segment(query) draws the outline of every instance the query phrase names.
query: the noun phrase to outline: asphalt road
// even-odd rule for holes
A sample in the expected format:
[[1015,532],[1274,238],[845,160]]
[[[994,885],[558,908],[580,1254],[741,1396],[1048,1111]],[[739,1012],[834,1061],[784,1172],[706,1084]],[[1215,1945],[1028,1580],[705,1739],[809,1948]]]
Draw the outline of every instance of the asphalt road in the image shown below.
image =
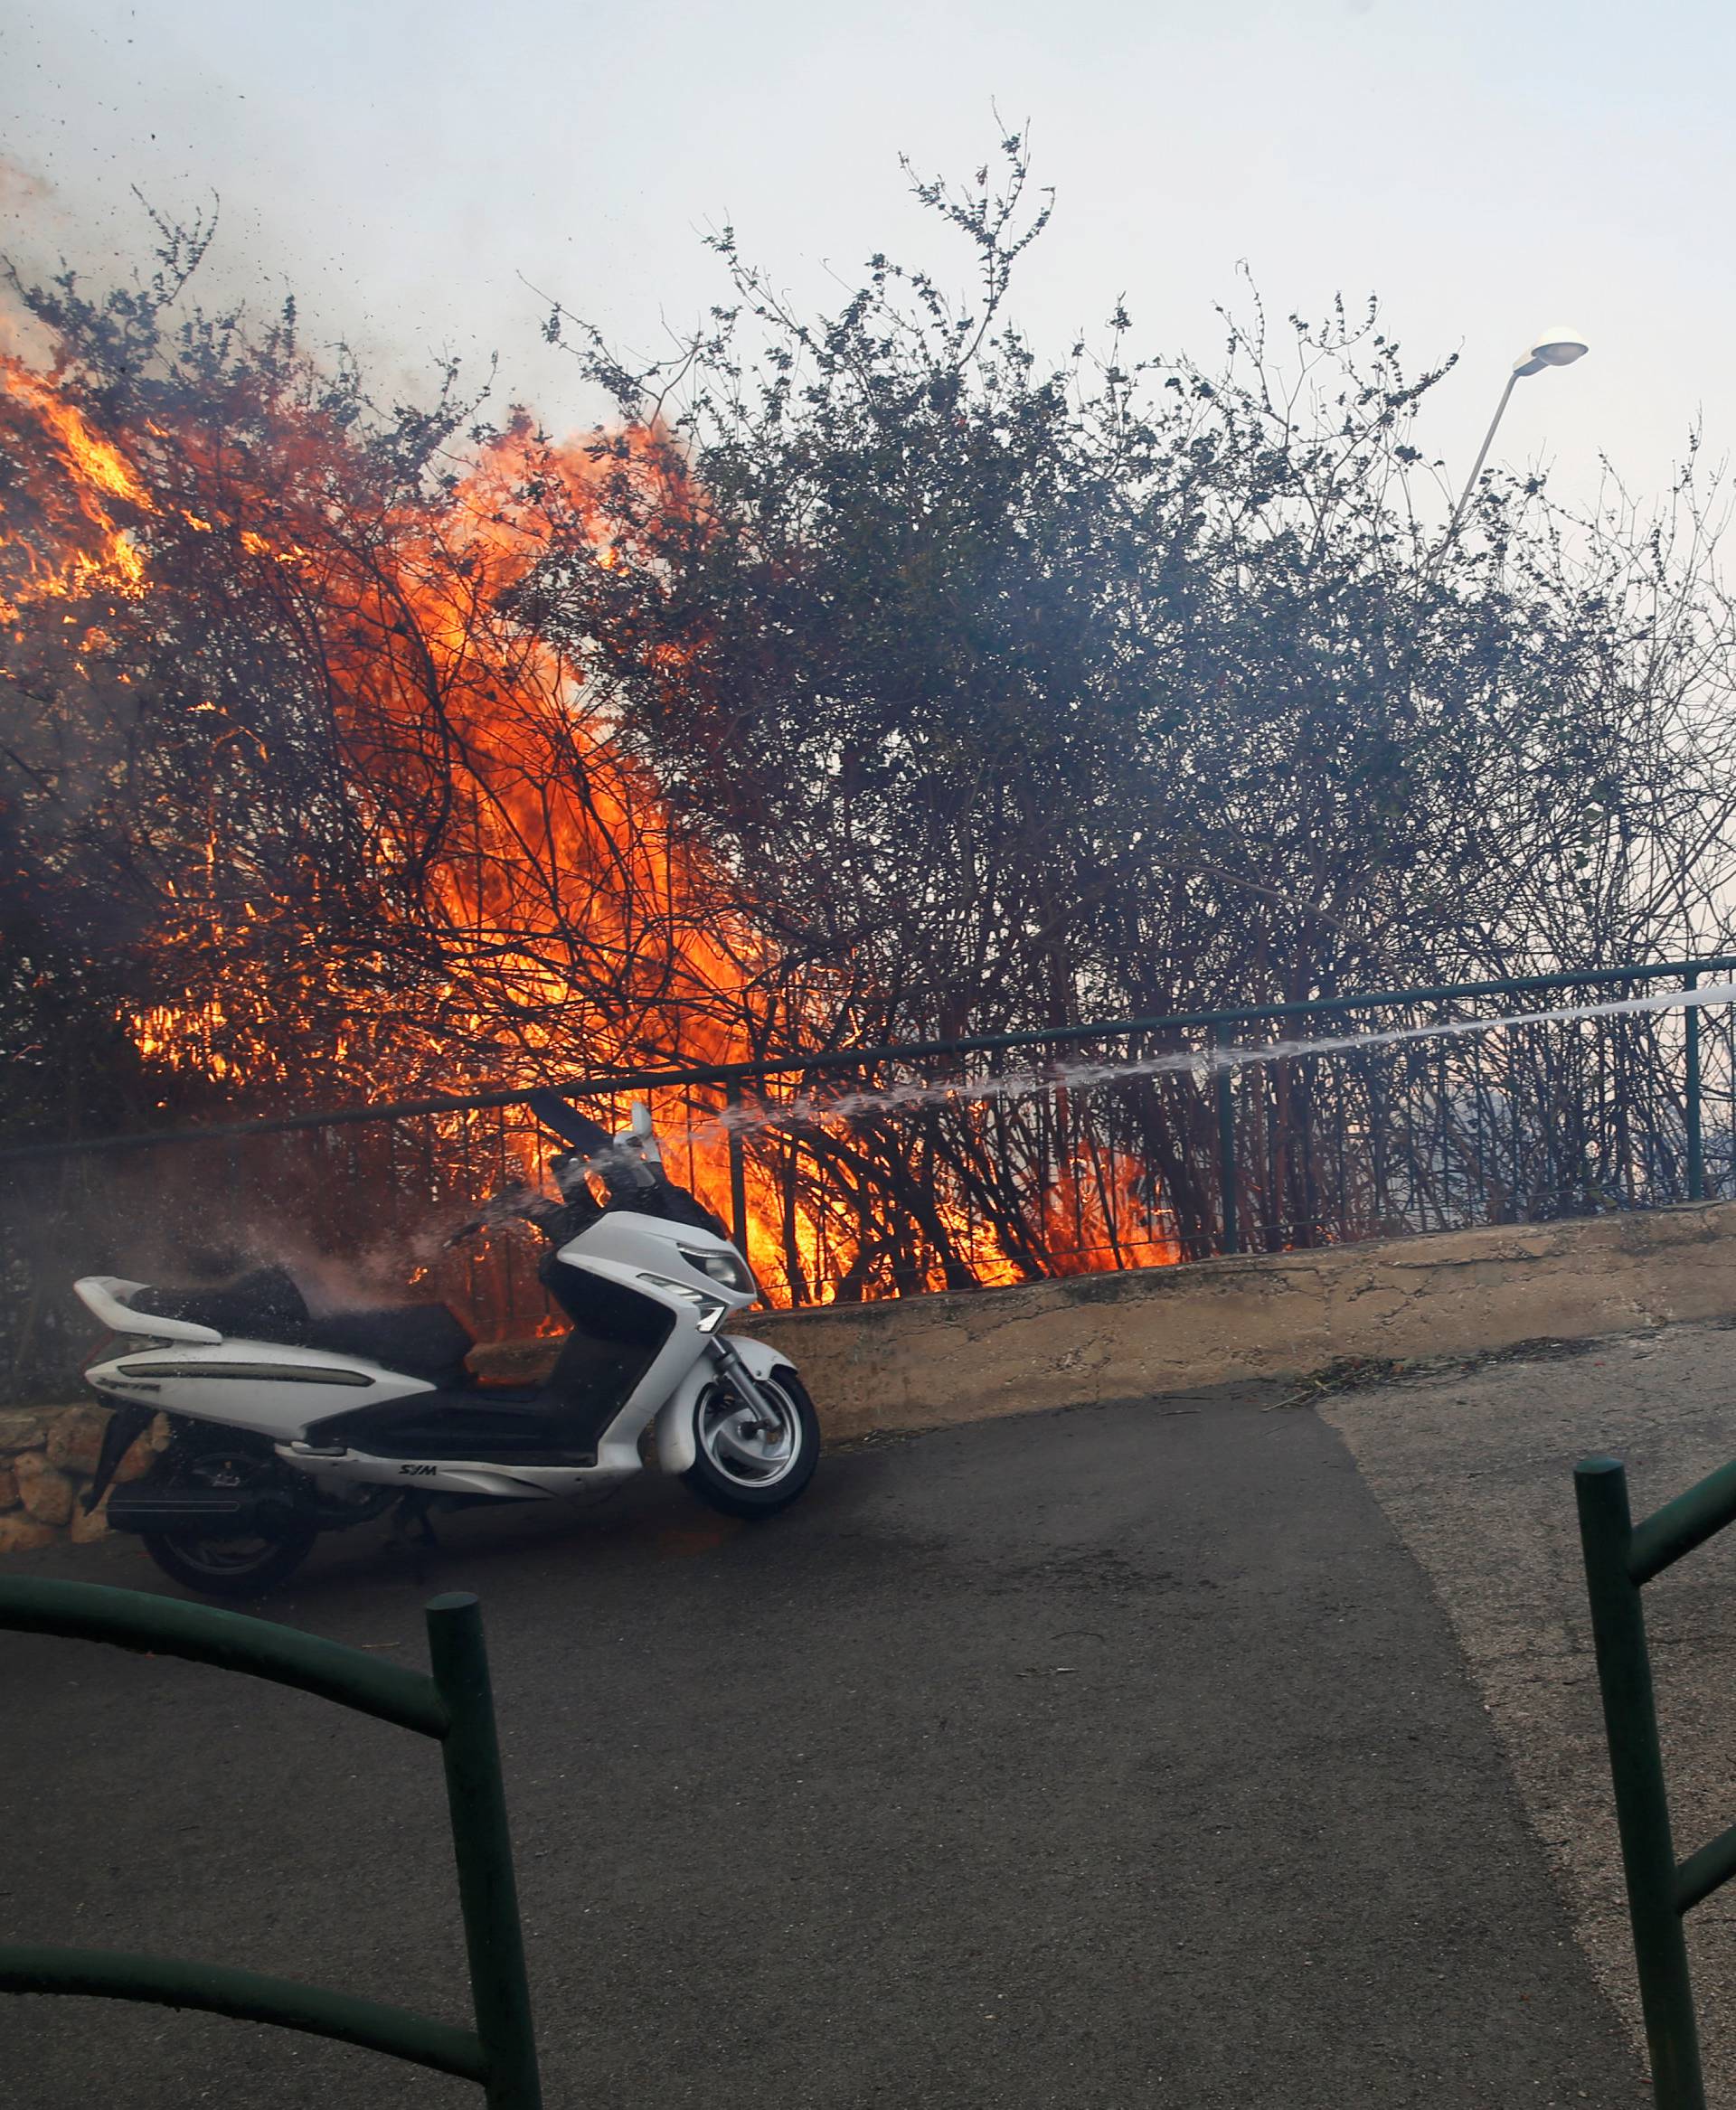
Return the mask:
[[[1011,2110],[1328,2110],[1346,2105],[1637,2105],[1648,2098],[1632,2044],[1584,1961],[1442,1609],[1332,1427],[1251,1389],[986,1424],[831,1455],[798,1510],[769,1526],[732,1526],[653,1477],[587,1514],[460,1517],[419,1578],[368,1542],[339,1542],[272,1615],[420,1666],[420,1605],[439,1588],[477,1590],[492,1651],[550,2110],[900,2105]],[[462,2020],[462,1955],[435,1755],[416,1737],[235,1675],[68,1642],[0,1634],[0,1908],[20,1936],[202,1955],[317,1979]],[[469,2106],[475,2090],[342,2046],[165,2010],[74,1999],[0,2003],[0,2096],[31,2110]],[[118,1544],[96,1563],[39,1556],[35,1569],[158,1587],[136,1549]]]
[[[1731,1321],[1647,1328],[1459,1370],[1418,1370],[1402,1380],[1328,1398],[1320,1410],[1352,1448],[1362,1477],[1424,1569],[1447,1615],[1593,1970],[1638,2045],[1644,2040],[1572,1493],[1574,1462],[1604,1452],[1624,1460],[1637,1521],[1731,1460]],[[1736,1531],[1725,1531],[1646,1587],[1645,1607],[1675,1851],[1683,1857],[1726,1830],[1736,1813],[1731,1748],[1736,1741]],[[1736,2110],[1736,1884],[1714,1893],[1687,1916],[1686,1933],[1709,2110]]]

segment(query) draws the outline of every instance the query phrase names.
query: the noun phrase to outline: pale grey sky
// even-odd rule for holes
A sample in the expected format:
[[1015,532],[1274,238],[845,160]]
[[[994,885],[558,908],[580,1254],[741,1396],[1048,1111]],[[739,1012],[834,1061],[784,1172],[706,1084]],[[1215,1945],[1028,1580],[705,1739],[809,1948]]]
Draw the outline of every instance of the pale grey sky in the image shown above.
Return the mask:
[[1495,458],[1553,464],[1562,495],[1588,499],[1602,448],[1637,493],[1658,491],[1697,410],[1714,458],[1736,439],[1730,216],[1736,195],[1736,12],[1723,0],[1615,6],[1607,0],[891,0],[873,10],[816,0],[653,0],[606,8],[584,0],[0,0],[0,151],[17,174],[0,184],[0,241],[32,262],[62,252],[99,271],[139,250],[132,184],[170,212],[222,193],[223,282],[296,287],[313,334],[347,335],[391,386],[442,350],[502,353],[502,395],[524,394],[558,430],[599,410],[535,334],[542,310],[520,274],[643,350],[723,297],[722,278],[696,232],[724,221],[801,300],[832,297],[873,247],[936,258],[896,159],[962,176],[993,147],[994,117],[1032,123],[1038,180],[1059,189],[1056,221],[1031,258],[1016,310],[1043,349],[1057,353],[1126,293],[1142,347],[1214,360],[1222,336],[1212,303],[1238,299],[1237,259],[1248,259],[1273,317],[1376,292],[1413,367],[1460,348],[1462,366],[1435,398],[1420,440],[1467,472],[1512,359],[1540,325],[1575,324],[1593,347],[1580,364],[1519,384]]

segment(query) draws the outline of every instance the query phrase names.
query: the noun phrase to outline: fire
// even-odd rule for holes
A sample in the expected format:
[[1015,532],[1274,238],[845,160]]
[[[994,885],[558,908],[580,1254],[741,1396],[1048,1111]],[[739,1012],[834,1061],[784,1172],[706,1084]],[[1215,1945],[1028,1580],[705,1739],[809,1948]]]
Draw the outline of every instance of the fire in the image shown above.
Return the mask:
[[[642,560],[597,504],[605,478],[629,477],[648,504],[698,517],[701,504],[672,436],[654,425],[561,445],[523,416],[476,446],[438,491],[393,487],[310,391],[250,402],[243,442],[221,408],[182,401],[129,429],[100,421],[71,379],[0,354],[0,425],[25,471],[21,497],[0,485],[0,625],[17,631],[57,608],[74,650],[63,679],[137,688],[123,633],[175,610],[188,577],[216,580],[225,602],[258,609],[269,636],[293,641],[342,773],[341,824],[366,844],[360,866],[398,919],[377,944],[336,952],[326,936],[354,913],[342,878],[309,853],[269,868],[250,829],[217,822],[164,858],[156,954],[176,998],[138,1005],[124,1021],[134,1046],[164,1080],[204,1079],[241,1109],[512,1086],[616,1069],[741,1061],[766,1044],[800,1045],[803,1020],[767,1014],[773,952],[736,880],[713,862],[588,694],[583,670],[506,610],[553,533],[588,532],[595,564],[609,571]],[[952,1249],[948,1267],[918,1240],[899,1249],[750,1149],[744,1173],[754,1259],[778,1301],[835,1292],[872,1296],[1025,1279],[1031,1267],[951,1195],[932,1197],[931,1229]],[[1139,1168],[1118,1165],[1106,1180],[1062,1171],[1039,1199],[1040,1244],[1051,1272],[1161,1264],[1177,1257],[1165,1239],[1117,1228],[1149,1220],[1134,1194]],[[267,771],[302,721],[274,721],[233,687],[177,700],[210,771]],[[681,1094],[653,1099],[659,1127],[675,1138],[670,1168],[729,1219],[728,1144]],[[534,1176],[538,1150],[528,1127],[507,1139],[517,1169]],[[469,1144],[457,1121],[435,1129],[454,1161]],[[669,647],[661,659],[676,681],[688,655]]]
[[[266,986],[248,968],[266,906],[225,884],[225,844],[215,831],[167,876],[159,953],[188,988],[185,999],[141,1006],[126,1021],[135,1046],[163,1075],[206,1078],[253,1107],[308,1090],[377,1099],[654,1064],[727,1062],[750,1055],[756,1014],[745,993],[765,949],[724,885],[590,707],[579,669],[500,611],[545,544],[543,493],[582,519],[603,475],[645,476],[666,506],[685,504],[681,463],[665,433],[647,428],[615,437],[609,454],[545,440],[523,415],[476,453],[435,505],[398,494],[374,509],[328,503],[350,476],[347,442],[312,414],[282,405],[269,447],[239,461],[220,430],[157,414],[139,431],[98,430],[63,383],[0,358],[0,406],[34,470],[26,493],[34,518],[0,521],[10,590],[0,620],[16,625],[33,604],[174,594],[175,532],[227,543],[237,590],[267,598],[286,589],[318,625],[354,805],[389,880],[416,869],[441,969],[412,1010],[396,1004],[385,961],[375,1006],[321,1007],[320,961],[311,956]],[[233,702],[203,698],[184,706],[241,751],[261,738]],[[727,1149],[716,1141],[690,1154],[689,1176],[713,1206],[728,1207]],[[539,1150],[528,1130],[508,1143],[514,1170],[535,1176]],[[95,623],[82,636],[78,670],[108,641]],[[632,562],[633,551],[608,542],[595,551],[605,568]],[[438,808],[442,827],[431,857],[426,815]],[[580,949],[594,963],[583,978],[572,971]]]
[[0,622],[16,622],[27,599],[38,597],[70,598],[95,578],[105,576],[124,594],[143,594],[144,560],[125,531],[117,524],[104,500],[116,498],[144,512],[152,504],[127,460],[115,446],[92,432],[80,410],[13,355],[0,353],[0,389],[32,412],[45,446],[58,455],[69,474],[59,481],[61,491],[71,500],[77,518],[61,523],[51,546],[60,560],[36,561],[20,599],[0,591]]
[[[8,392],[30,403],[43,426],[67,457],[77,474],[76,488],[120,499],[146,512],[156,508],[129,462],[112,444],[92,432],[79,410],[14,357],[0,356],[0,378]],[[111,523],[93,511],[93,523],[111,531]]]
[[1142,1167],[1122,1161],[1109,1172],[1094,1163],[1062,1171],[1044,1192],[1041,1213],[1051,1273],[1060,1276],[1080,1275],[1116,1267],[1141,1267],[1173,1265],[1180,1258],[1175,1239],[1143,1228],[1150,1214],[1141,1190],[1146,1179]]

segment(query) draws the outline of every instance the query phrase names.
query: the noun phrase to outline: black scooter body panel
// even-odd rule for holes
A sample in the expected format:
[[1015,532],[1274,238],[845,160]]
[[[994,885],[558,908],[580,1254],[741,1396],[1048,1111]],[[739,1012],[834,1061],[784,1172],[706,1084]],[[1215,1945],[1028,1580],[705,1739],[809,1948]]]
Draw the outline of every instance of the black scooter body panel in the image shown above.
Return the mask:
[[157,1412],[154,1406],[123,1400],[114,1406],[101,1442],[96,1470],[80,1504],[87,1514],[94,1511],[108,1490],[117,1470],[133,1442],[151,1426]]
[[546,1381],[538,1388],[448,1387],[334,1415],[307,1425],[305,1441],[313,1447],[338,1444],[369,1455],[406,1460],[577,1466],[594,1465],[599,1444],[642,1380],[675,1327],[675,1315],[656,1301],[595,1275],[551,1259],[541,1277],[574,1322]]
[[339,1310],[315,1317],[288,1272],[278,1265],[255,1270],[223,1286],[194,1289],[147,1288],[136,1295],[132,1307],[143,1314],[183,1319],[211,1327],[222,1335],[315,1348],[378,1362],[386,1368],[442,1386],[458,1386],[467,1381],[464,1358],[474,1343],[470,1333],[445,1305],[435,1303]]

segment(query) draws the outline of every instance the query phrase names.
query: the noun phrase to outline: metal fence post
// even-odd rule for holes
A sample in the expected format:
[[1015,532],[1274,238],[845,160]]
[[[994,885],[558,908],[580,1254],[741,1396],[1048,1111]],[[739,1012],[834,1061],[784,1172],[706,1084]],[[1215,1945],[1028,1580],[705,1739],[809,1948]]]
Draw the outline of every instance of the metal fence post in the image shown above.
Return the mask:
[[1233,1090],[1234,1069],[1226,1064],[1217,1069],[1215,1079],[1222,1229],[1221,1250],[1225,1254],[1234,1254],[1240,1250],[1237,1204],[1237,1171]]
[[442,1748],[461,1907],[474,1996],[476,2030],[486,2061],[486,2098],[489,2110],[541,2110],[542,2098],[495,1719],[478,1602],[469,1592],[437,1596],[425,1608],[432,1677],[451,1718]]
[[231,1611],[104,1586],[34,1578],[0,1578],[0,1628],[79,1637],[197,1662],[292,1687],[442,1742],[477,2027],[461,2028],[354,1995],[230,1966],[121,1952],[30,1945],[0,1945],[0,1991],[116,1998],[188,2008],[332,2038],[482,2085],[492,2110],[541,2110],[536,2063],[479,1612],[467,1594],[434,1599],[426,1609],[434,1675],[390,1665],[337,1643]]
[[1676,1872],[1639,1587],[1629,1573],[1628,1554],[1632,1525],[1624,1467],[1611,1457],[1585,1458],[1574,1467],[1575,1492],[1636,1960],[1657,2110],[1704,2110],[1705,2103],[1683,1918],[1676,1897]]
[[[732,1119],[726,1122],[732,1239],[735,1245],[751,1267],[751,1258],[748,1250],[749,1222],[746,1196],[744,1151],[741,1132]],[[725,1088],[726,1116],[739,1116],[742,1101],[740,1079],[730,1079]]]
[[[1688,1198],[1692,1201],[1703,1200],[1704,1187],[1702,1119],[1702,1087],[1700,1049],[1700,1006],[1694,1004],[1685,1005],[1686,1076],[1685,1099]],[[1697,986],[1698,975],[1691,972],[1684,978],[1684,987],[1691,990]]]

